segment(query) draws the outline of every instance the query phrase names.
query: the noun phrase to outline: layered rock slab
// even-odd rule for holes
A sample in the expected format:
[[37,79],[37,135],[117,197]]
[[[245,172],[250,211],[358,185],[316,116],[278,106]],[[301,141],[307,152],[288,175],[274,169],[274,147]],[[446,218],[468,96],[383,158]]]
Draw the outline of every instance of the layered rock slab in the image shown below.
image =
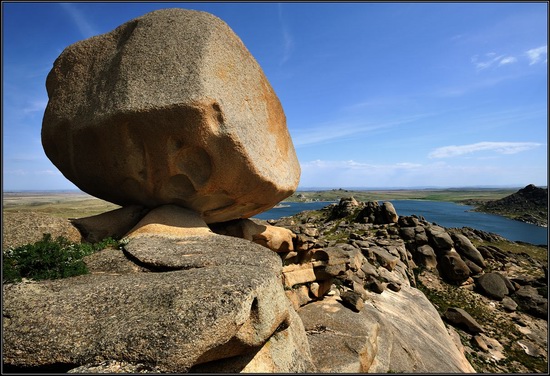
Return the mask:
[[272,207],[295,191],[301,170],[286,125],[286,119],[280,102],[257,62],[227,24],[209,13],[179,9],[162,9],[132,20],[107,33],[78,42],[66,48],[55,62],[46,82],[49,100],[43,119],[42,141],[46,154],[65,176],[86,193],[123,206],[134,204],[152,208],[164,204],[180,205],[200,213],[207,223],[220,222],[238,218],[247,218]]
[[[295,351],[307,357],[309,349],[300,340],[299,327],[285,334],[283,329],[292,326],[291,310],[280,281],[281,262],[277,255],[263,247],[248,242],[247,246],[227,247],[224,251],[225,259],[212,262],[188,248],[185,258],[195,260],[186,265],[171,265],[161,261],[172,251],[178,253],[177,245],[162,247],[168,250],[156,260],[157,265],[181,269],[159,273],[145,273],[129,270],[119,276],[105,273],[88,275],[53,281],[4,285],[4,323],[3,343],[4,365],[25,369],[63,364],[75,367],[105,361],[114,361],[149,365],[162,372],[184,372],[196,365],[258,352],[266,343],[282,341],[281,336],[293,337],[288,343],[296,345]],[[151,236],[142,236],[131,240],[125,245],[131,250],[133,242],[153,243],[155,238]],[[311,370],[311,363],[305,361],[297,365],[300,371]],[[160,241],[176,243],[182,239],[155,239]],[[202,238],[227,238],[220,235],[207,235]],[[240,239],[226,237],[233,243]],[[237,256],[249,258],[247,263]]]
[[355,373],[359,372],[380,373],[392,372],[445,373],[454,373],[475,372],[467,360],[454,343],[439,315],[426,297],[419,290],[405,285],[399,292],[385,291],[380,294],[370,293],[361,312],[355,313],[346,308],[334,297],[328,297],[321,301],[314,302],[300,308],[298,312],[308,333],[313,359],[320,372],[340,372]]

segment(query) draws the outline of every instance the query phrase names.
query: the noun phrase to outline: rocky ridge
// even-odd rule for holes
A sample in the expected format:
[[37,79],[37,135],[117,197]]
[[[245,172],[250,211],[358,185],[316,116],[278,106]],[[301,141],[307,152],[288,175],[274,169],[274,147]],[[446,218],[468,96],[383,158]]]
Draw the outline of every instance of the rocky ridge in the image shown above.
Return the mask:
[[[85,258],[91,274],[57,281],[31,282],[4,286],[5,361],[15,370],[43,370],[49,367],[70,372],[183,372],[401,372],[545,372],[547,356],[547,278],[545,265],[527,254],[514,254],[503,249],[501,236],[470,229],[446,229],[414,216],[399,217],[390,203],[360,202],[350,198],[317,211],[305,212],[275,221],[243,220],[207,225],[191,212],[175,207],[159,210],[184,217],[187,224],[194,223],[191,233],[172,232],[170,224],[154,234],[137,231],[123,242],[122,249],[106,249]],[[87,221],[86,234],[105,231],[101,221]],[[144,229],[133,220],[126,224],[127,231]],[[82,318],[89,317],[89,332],[82,332]],[[191,343],[171,338],[174,333],[191,339]],[[24,330],[29,327],[44,328],[44,333],[34,329],[31,337]],[[184,320],[181,324],[158,318],[165,316]],[[140,321],[155,328],[153,332],[140,328]],[[24,313],[30,310],[43,313],[30,318]],[[101,343],[102,353],[90,347],[92,343]],[[175,353],[186,354],[183,359],[173,358]],[[244,324],[229,324],[240,317]],[[209,325],[217,328],[214,334],[206,329]],[[166,350],[158,352],[154,343]],[[242,327],[254,327],[252,333]],[[115,218],[129,218],[118,213]]]
[[506,216],[516,220],[545,227],[548,227],[548,188],[541,188],[531,184],[502,199],[481,203],[475,210]]
[[[420,288],[437,308],[446,325],[478,372],[544,372],[547,367],[547,267],[545,261],[540,261],[526,253],[512,253],[503,249],[501,244],[512,243],[497,235],[469,228],[447,229],[426,221],[422,217],[412,216],[398,217],[390,203],[360,202],[348,197],[319,211],[307,211],[288,218],[268,222],[272,224],[289,228],[296,234],[296,250],[283,256],[283,273],[289,298],[296,307],[307,307],[324,295],[338,296],[344,305],[355,311],[361,311],[371,304],[373,298],[408,291],[413,287]],[[317,354],[317,349],[312,348],[312,354]]]

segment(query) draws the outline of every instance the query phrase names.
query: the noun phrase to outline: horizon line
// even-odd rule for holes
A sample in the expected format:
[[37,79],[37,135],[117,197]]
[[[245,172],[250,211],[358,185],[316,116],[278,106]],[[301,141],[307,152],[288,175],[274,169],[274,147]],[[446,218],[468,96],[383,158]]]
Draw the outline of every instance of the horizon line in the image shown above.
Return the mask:
[[[332,187],[322,186],[314,186],[298,187],[294,192],[305,191],[310,191],[314,190],[318,191],[341,190],[364,191],[389,190],[430,190],[469,189],[510,189],[523,188],[528,185],[482,185],[460,186],[410,186],[406,187],[384,186],[373,187],[351,186]],[[11,189],[3,190],[2,193],[22,193],[31,192],[35,193],[46,192],[58,192],[79,193],[91,195],[79,189],[69,188],[65,189]],[[540,185],[532,184],[541,188],[547,188],[547,185]]]

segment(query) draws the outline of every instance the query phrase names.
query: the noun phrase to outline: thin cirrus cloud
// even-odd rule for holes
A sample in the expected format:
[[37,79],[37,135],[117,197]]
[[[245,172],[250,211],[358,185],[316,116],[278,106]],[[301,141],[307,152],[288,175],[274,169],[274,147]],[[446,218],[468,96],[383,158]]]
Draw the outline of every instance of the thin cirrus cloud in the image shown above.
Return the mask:
[[497,53],[491,52],[484,55],[484,59],[481,60],[478,55],[472,56],[471,60],[477,70],[483,70],[488,68],[494,65],[499,66],[514,63],[517,61],[517,57],[501,55],[496,56]]
[[544,56],[544,63],[547,63],[547,45],[543,46],[526,51],[526,54],[530,61],[529,65],[532,65],[537,63],[541,61]]
[[499,65],[502,65],[509,64],[517,62],[517,58],[516,58],[512,56],[508,56],[508,57],[503,58],[499,61]]
[[[478,71],[484,70],[493,66],[497,67],[518,62],[518,58],[510,55],[498,55],[494,52],[490,52],[482,56],[481,59],[479,55],[475,55],[470,59]],[[522,56],[527,56],[530,66],[541,62],[547,63],[547,46],[546,45],[527,50]]]
[[83,38],[88,38],[93,36],[99,34],[91,23],[86,19],[81,11],[77,9],[75,4],[67,3],[60,3],[59,5],[68,13],[71,19],[76,25],[80,32]]
[[290,59],[293,49],[294,45],[294,41],[292,35],[289,30],[288,26],[283,17],[283,13],[282,4],[278,4],[278,15],[281,25],[283,41],[283,55],[280,62],[281,65],[288,61]]
[[349,169],[357,170],[368,169],[372,170],[381,169],[385,170],[390,169],[413,169],[420,168],[423,166],[420,164],[406,162],[383,165],[359,162],[352,160],[340,160],[336,161],[330,160],[321,160],[317,159],[312,161],[301,163],[301,168],[326,168]]
[[438,148],[434,150],[429,154],[429,158],[447,158],[460,156],[462,155],[474,153],[482,151],[491,151],[500,154],[514,154],[533,149],[542,145],[541,144],[532,142],[480,142],[478,143],[463,145],[452,145]]
[[45,109],[48,103],[48,99],[46,98],[39,98],[41,99],[31,100],[26,104],[22,110],[25,114],[30,114],[38,112],[44,112]]
[[293,131],[291,131],[293,143],[295,147],[299,147],[330,143],[375,132],[379,132],[390,129],[397,126],[417,121],[435,115],[434,113],[422,113],[394,119],[383,122],[365,122],[361,121],[339,122],[333,122],[327,123],[313,127],[304,128]]

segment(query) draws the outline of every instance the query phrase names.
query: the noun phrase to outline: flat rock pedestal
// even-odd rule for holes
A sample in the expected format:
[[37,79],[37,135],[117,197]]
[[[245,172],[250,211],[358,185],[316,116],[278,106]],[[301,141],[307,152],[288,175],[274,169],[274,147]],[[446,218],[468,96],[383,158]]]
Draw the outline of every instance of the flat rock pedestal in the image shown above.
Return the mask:
[[[264,247],[245,240],[212,233],[198,215],[188,210],[172,206],[153,209],[129,232],[122,250],[107,249],[94,255],[92,274],[58,280],[3,285],[4,306],[3,359],[5,368],[22,371],[54,370],[59,371],[97,369],[98,365],[113,362],[140,364],[160,372],[214,371],[219,372],[315,372],[303,324],[287,300],[281,281],[281,262],[278,255]],[[103,251],[110,262],[97,262]],[[174,224],[188,224],[185,229]]]

